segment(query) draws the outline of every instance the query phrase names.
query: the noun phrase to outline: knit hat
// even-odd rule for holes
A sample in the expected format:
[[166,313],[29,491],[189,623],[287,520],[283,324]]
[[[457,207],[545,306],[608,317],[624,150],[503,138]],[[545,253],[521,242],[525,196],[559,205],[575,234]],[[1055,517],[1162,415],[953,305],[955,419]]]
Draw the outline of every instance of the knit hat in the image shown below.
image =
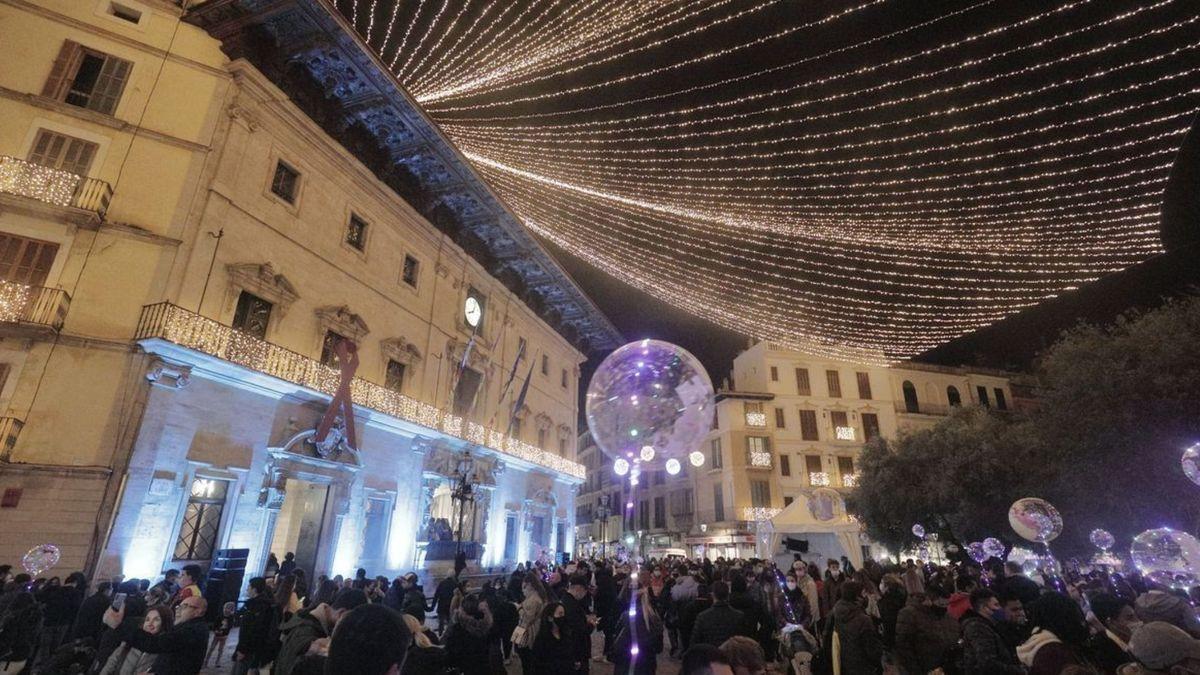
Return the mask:
[[1155,621],[1145,624],[1134,633],[1129,643],[1129,650],[1137,660],[1146,667],[1154,669],[1165,669],[1181,663],[1188,658],[1200,660],[1200,640],[1195,639],[1181,629],[1168,623]]

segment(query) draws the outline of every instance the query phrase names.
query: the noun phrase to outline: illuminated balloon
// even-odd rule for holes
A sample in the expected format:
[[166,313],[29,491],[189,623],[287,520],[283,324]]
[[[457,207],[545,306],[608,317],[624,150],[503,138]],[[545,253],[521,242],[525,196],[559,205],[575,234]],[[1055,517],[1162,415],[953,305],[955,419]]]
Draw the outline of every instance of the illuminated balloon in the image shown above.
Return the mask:
[[31,575],[35,577],[52,568],[57,564],[60,558],[60,550],[52,544],[43,544],[32,548],[21,558],[22,567]]
[[629,472],[630,468],[629,462],[622,458],[617,458],[613,463],[614,472],[619,476],[624,476]]
[[968,556],[977,563],[981,563],[989,557],[981,542],[971,542],[967,547]]
[[1089,536],[1091,543],[1103,551],[1107,551],[1112,548],[1115,542],[1113,535],[1105,530],[1101,529],[1094,529]]
[[700,468],[705,462],[705,457],[702,451],[697,450],[690,453],[689,458],[690,463],[695,467]]
[[1130,552],[1134,563],[1143,574],[1154,581],[1165,585],[1191,588],[1200,582],[1200,542],[1190,534],[1166,528],[1158,528],[1143,532],[1134,538]]
[[920,523],[913,525],[911,530],[914,536],[920,539],[924,538],[926,534],[925,528]]
[[1185,475],[1195,484],[1200,485],[1200,442],[1186,449],[1182,455],[1181,460],[1182,468]]
[[665,468],[669,475],[677,475],[681,469],[681,465],[678,459],[672,458],[666,461]]
[[1008,518],[1012,529],[1020,536],[1029,541],[1044,543],[1054,540],[1061,534],[1063,525],[1061,516],[1054,506],[1044,500],[1037,498],[1024,498],[1014,502],[1009,511]]
[[982,544],[985,552],[989,557],[1002,558],[1005,552],[1005,545],[998,539],[989,537],[983,540]]
[[594,374],[589,385],[585,404],[588,426],[596,443],[610,457],[631,459],[638,456],[645,463],[665,464],[668,459],[687,460],[704,439],[710,429],[714,408],[712,383],[700,362],[686,350],[666,342],[647,339],[622,346],[607,357]]

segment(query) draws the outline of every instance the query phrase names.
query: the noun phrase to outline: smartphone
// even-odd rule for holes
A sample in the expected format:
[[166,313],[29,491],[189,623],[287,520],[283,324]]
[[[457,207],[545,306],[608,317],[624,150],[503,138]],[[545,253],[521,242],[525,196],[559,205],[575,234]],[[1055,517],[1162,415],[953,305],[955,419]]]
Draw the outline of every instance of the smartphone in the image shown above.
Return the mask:
[[127,595],[126,593],[115,593],[113,597],[111,605],[112,609],[116,611],[120,611],[124,606]]

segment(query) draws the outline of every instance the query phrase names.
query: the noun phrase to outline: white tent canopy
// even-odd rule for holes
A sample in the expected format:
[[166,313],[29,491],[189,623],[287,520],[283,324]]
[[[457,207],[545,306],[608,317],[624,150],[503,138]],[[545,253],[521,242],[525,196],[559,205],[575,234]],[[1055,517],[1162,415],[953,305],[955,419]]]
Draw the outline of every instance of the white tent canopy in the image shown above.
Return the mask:
[[844,501],[836,491],[826,488],[818,488],[811,493],[799,498],[770,519],[770,551],[777,551],[785,536],[809,541],[809,555],[837,559],[844,555],[857,569],[862,567],[863,559],[859,525],[850,519],[846,513]]

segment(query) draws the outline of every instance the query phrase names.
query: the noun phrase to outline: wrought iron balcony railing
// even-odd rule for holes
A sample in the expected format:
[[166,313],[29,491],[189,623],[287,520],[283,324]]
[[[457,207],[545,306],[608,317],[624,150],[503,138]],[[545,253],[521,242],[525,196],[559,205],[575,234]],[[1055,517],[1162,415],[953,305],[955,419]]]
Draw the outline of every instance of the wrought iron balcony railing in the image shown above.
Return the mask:
[[[339,372],[334,368],[287,349],[259,339],[169,303],[159,303],[143,307],[136,336],[138,340],[157,338],[332,396],[339,385]],[[352,398],[357,405],[417,424],[580,479],[585,477],[584,466],[489,428],[360,378],[355,378],[351,385]]]
[[70,297],[64,290],[37,286],[31,286],[12,282],[0,281],[0,323],[14,323],[48,327],[56,331],[61,329],[70,305]]
[[10,457],[24,424],[22,420],[12,417],[0,417],[0,457],[6,460]]
[[112,196],[112,187],[106,182],[12,157],[0,155],[0,192],[20,196],[63,207],[71,207],[89,211],[101,216],[105,214]]

